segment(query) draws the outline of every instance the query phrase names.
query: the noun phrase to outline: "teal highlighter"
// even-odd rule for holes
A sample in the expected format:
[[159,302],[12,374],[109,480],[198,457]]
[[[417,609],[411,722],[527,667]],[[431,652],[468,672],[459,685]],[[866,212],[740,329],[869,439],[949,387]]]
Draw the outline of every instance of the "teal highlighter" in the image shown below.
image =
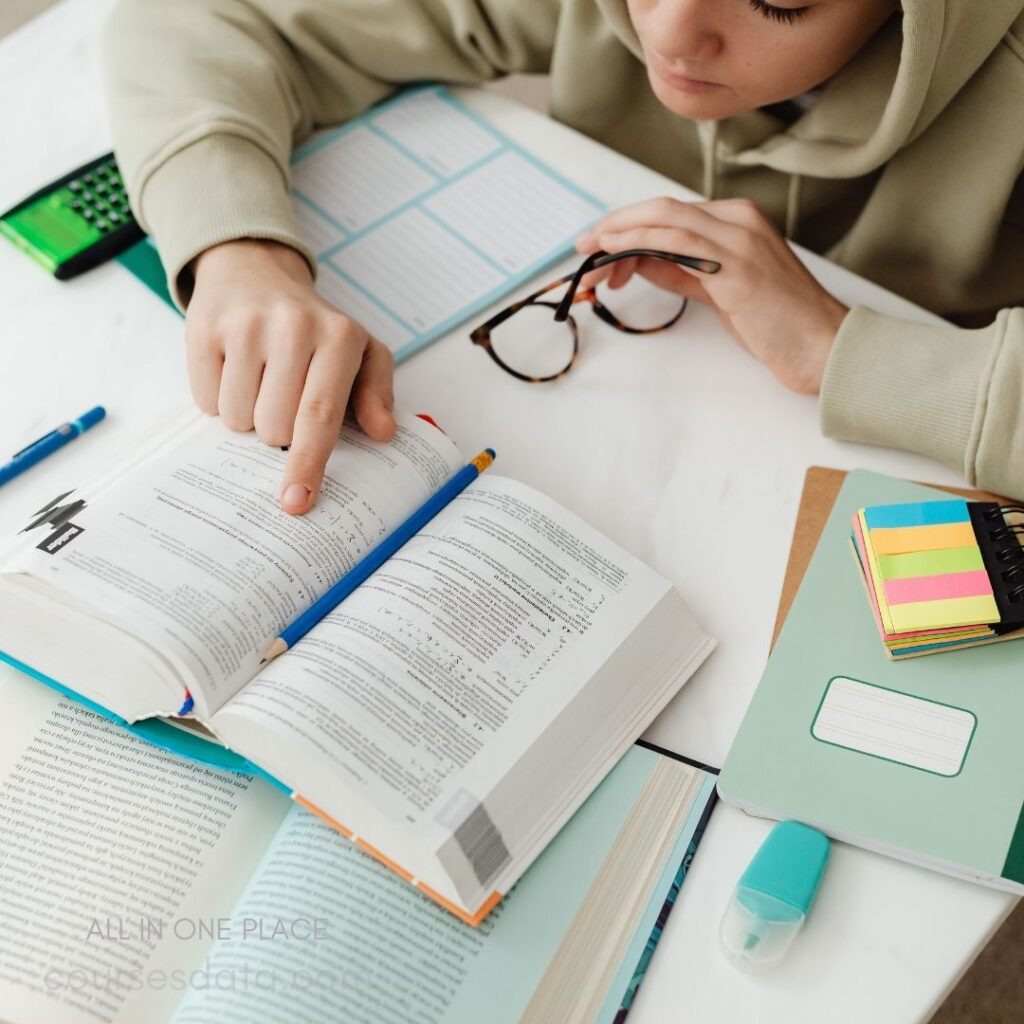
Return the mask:
[[720,940],[725,955],[734,965],[748,971],[760,971],[773,967],[784,958],[804,924],[815,899],[829,858],[830,846],[828,838],[821,832],[795,821],[784,821],[775,825],[740,878],[721,923]]

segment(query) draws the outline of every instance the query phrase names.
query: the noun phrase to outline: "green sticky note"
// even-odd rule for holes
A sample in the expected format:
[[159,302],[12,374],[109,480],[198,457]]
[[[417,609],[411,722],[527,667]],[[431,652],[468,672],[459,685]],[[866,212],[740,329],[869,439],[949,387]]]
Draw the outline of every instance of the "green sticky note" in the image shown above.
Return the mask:
[[890,555],[880,554],[876,556],[878,568],[884,580],[908,578],[980,570],[985,568],[980,549],[976,546],[961,547],[912,552]]

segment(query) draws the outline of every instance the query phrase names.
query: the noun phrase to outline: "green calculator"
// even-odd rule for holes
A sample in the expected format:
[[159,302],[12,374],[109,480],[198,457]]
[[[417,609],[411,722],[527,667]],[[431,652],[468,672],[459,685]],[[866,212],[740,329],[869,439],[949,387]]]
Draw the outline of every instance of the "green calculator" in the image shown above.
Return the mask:
[[75,276],[117,255],[143,237],[144,233],[132,215],[123,183],[113,153],[109,153],[86,164],[28,197],[0,216],[0,232],[61,281]]

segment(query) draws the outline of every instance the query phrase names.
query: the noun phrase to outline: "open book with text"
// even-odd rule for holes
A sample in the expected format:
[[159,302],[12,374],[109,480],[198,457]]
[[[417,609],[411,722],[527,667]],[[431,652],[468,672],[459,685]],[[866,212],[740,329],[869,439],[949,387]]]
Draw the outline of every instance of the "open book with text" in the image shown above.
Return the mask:
[[0,849],[0,1018],[7,1024],[217,1024],[255,1020],[265,1024],[479,1024],[623,1024],[673,904],[691,887],[687,876],[715,799],[715,771],[659,749],[631,747],[492,914],[476,929],[457,920],[318,819],[251,774],[220,771],[160,750],[87,708],[0,665]]
[[430,897],[469,923],[481,922],[714,646],[669,583],[556,503],[520,483],[488,473],[478,479],[290,650],[267,665],[259,663],[269,641],[435,493],[467,460],[441,431],[417,417],[401,416],[396,439],[382,445],[347,427],[334,451],[316,507],[301,519],[285,515],[275,501],[286,454],[192,411],[96,480],[42,508],[0,554],[0,658],[157,739],[145,723],[159,717],[185,747],[214,741],[236,753],[242,769],[255,770]]

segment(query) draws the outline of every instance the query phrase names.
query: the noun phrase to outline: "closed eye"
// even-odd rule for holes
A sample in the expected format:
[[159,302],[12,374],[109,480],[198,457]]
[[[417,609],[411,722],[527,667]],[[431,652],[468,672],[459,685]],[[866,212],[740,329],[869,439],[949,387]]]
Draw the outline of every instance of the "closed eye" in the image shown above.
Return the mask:
[[806,15],[807,7],[788,8],[778,7],[767,3],[762,0],[749,0],[750,6],[766,18],[777,22],[791,24]]

